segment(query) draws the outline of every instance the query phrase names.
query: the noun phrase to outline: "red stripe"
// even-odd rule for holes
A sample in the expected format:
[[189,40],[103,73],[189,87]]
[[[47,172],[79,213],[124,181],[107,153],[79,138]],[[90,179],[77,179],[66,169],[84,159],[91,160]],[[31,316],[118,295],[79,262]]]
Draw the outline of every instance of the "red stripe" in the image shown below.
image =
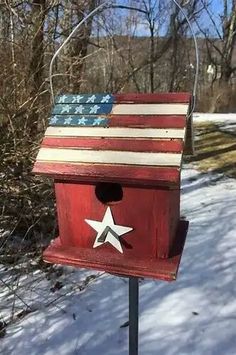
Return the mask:
[[80,149],[103,150],[125,151],[142,152],[171,152],[178,153],[182,152],[183,148],[183,142],[181,139],[177,140],[151,140],[137,139],[133,140],[127,139],[116,139],[86,138],[51,138],[45,137],[42,143],[42,147],[53,148],[76,148]]
[[135,128],[133,127],[144,128],[185,128],[186,124],[186,117],[182,115],[178,116],[159,116],[149,115],[145,116],[131,115],[126,116],[118,115],[112,115],[109,121],[109,126],[112,127],[128,127]]
[[151,185],[179,185],[180,177],[180,171],[176,168],[166,168],[144,167],[126,166],[122,165],[116,166],[112,165],[86,164],[80,164],[48,163],[36,162],[33,169],[33,173],[38,174],[42,174],[57,178],[68,180],[68,179],[80,181],[91,182],[103,181],[110,182],[116,182],[130,184],[136,184],[142,182],[142,184]]
[[188,103],[190,102],[191,94],[189,93],[164,93],[152,94],[148,93],[146,94],[115,94],[115,102],[118,103],[137,103],[135,104],[142,103]]

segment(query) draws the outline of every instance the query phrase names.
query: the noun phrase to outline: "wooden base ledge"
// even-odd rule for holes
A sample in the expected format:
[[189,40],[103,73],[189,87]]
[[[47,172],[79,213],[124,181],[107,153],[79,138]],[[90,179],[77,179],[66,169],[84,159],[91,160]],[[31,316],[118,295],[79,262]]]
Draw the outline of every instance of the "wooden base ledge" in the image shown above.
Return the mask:
[[127,258],[122,254],[119,255],[106,253],[106,255],[97,249],[86,249],[61,245],[59,236],[44,252],[43,257],[44,261],[52,263],[68,265],[83,268],[93,269],[119,275],[128,276],[144,277],[168,281],[174,281],[176,280],[180,263],[186,238],[188,227],[188,221],[180,221],[178,230],[176,236],[176,242],[173,248],[170,259],[149,259]]

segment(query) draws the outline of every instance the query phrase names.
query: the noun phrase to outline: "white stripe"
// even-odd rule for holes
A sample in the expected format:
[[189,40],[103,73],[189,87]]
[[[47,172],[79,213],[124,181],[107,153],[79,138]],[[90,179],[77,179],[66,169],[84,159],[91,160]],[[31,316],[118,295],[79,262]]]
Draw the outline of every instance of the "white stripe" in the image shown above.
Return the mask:
[[143,129],[133,128],[113,128],[93,127],[95,128],[87,127],[48,127],[44,136],[74,137],[108,137],[115,138],[113,137],[122,138],[153,138],[176,139],[184,139],[185,135],[185,129],[155,129],[147,128]]
[[187,114],[189,105],[187,104],[134,104],[117,104],[115,105],[114,105],[112,110],[112,114],[117,115],[173,115],[185,115]]
[[39,152],[37,157],[37,161],[58,162],[83,163],[113,164],[145,165],[152,166],[180,166],[182,154],[164,153],[148,153],[132,152],[110,151],[90,151],[84,150],[62,149],[45,148],[41,148]]

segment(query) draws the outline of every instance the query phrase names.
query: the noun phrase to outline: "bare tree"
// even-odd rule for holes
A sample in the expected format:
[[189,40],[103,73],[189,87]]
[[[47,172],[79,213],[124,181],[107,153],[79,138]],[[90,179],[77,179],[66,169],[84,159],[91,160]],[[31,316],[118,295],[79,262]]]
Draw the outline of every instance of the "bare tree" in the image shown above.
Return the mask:
[[233,61],[233,53],[235,45],[236,39],[236,0],[222,0],[223,10],[219,17],[211,10],[209,2],[202,0],[201,1],[202,4],[211,24],[210,28],[205,28],[197,21],[199,30],[203,33],[206,40],[207,50],[210,64],[214,65],[216,71],[219,70],[220,82],[223,84],[228,84],[231,78],[232,74],[236,71],[236,67]]
[[232,62],[233,50],[235,45],[236,39],[236,0],[231,0],[229,4],[228,4],[227,0],[224,0],[224,14],[222,20],[223,34],[222,41],[223,47],[220,52],[221,56],[221,80],[224,82],[228,82],[232,74],[232,73],[236,71],[236,66],[234,66]]
[[[84,60],[88,52],[89,41],[91,36],[93,19],[92,16],[79,30],[76,36],[72,41],[70,48],[70,54],[72,62],[71,69],[72,80],[71,81],[71,89],[75,92],[79,92],[83,73],[84,64]],[[85,1],[73,1],[73,7],[75,11],[75,15],[76,23],[80,22],[84,18],[84,14],[92,12],[96,7],[99,1],[91,0]]]
[[40,88],[42,88],[44,80],[44,26],[45,20],[46,4],[46,0],[33,0],[32,5],[32,30],[33,34],[32,45],[32,53],[30,61],[30,75],[32,78],[32,84],[33,94],[37,94]]

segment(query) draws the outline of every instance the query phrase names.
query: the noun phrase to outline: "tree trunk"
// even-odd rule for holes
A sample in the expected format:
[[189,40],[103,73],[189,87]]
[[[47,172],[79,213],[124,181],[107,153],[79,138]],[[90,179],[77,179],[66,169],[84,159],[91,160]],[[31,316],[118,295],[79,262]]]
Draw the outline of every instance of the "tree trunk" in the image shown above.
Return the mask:
[[32,54],[30,62],[30,72],[32,80],[32,93],[34,97],[36,95],[40,92],[38,91],[43,89],[44,77],[44,26],[45,16],[46,0],[33,0],[32,7],[32,13],[33,31],[32,50]]
[[5,4],[1,4],[0,7],[0,34],[1,46],[7,47],[9,35],[9,30],[10,26],[9,19],[9,10],[7,9]]
[[33,0],[32,7],[32,23],[33,32],[32,47],[32,51],[29,69],[30,70],[31,86],[31,92],[32,106],[31,111],[29,115],[29,127],[31,132],[35,134],[37,131],[41,130],[42,122],[40,119],[41,116],[40,113],[42,98],[40,95],[44,88],[44,24],[45,20],[46,0]]
[[[71,59],[73,62],[71,68],[72,79],[71,82],[71,88],[73,92],[79,92],[81,85],[84,66],[84,59],[88,52],[89,39],[91,34],[93,18],[90,18],[80,29],[77,34],[75,39],[73,39],[70,52]],[[77,19],[79,23],[84,17],[84,13],[86,9],[78,5],[77,12]],[[89,0],[88,5],[88,13],[92,12],[97,6],[95,0]]]
[[228,12],[227,3],[226,1],[225,3],[224,15],[223,28],[223,48],[221,62],[221,76],[220,81],[223,83],[228,83],[230,80],[232,72],[232,63],[233,51],[236,41],[236,5],[235,0],[232,0],[232,10],[229,17],[227,13]]

